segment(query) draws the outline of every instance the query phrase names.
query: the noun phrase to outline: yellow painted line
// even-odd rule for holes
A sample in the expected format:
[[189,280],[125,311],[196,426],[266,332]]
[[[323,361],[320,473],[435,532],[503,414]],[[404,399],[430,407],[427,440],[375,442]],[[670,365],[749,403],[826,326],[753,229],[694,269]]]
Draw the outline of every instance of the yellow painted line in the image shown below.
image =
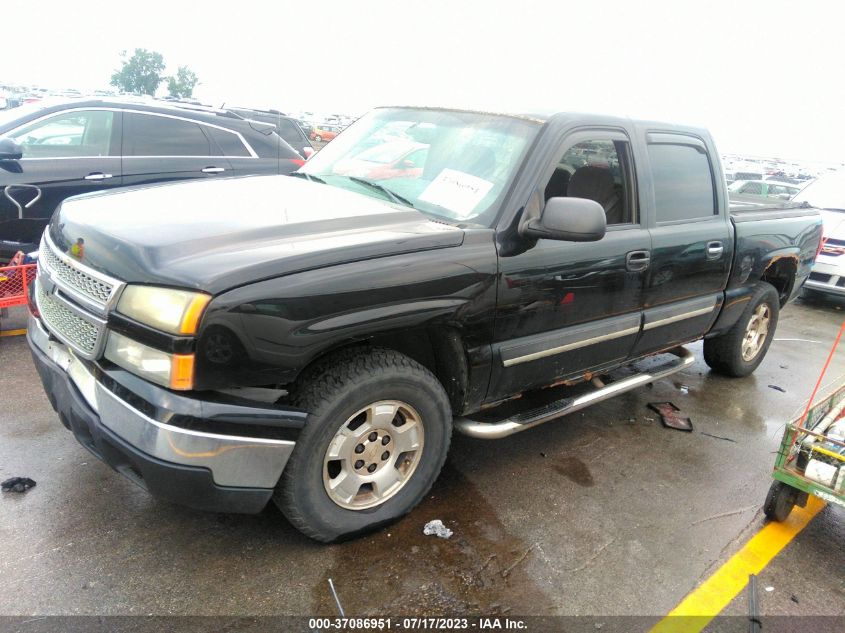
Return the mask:
[[700,585],[688,595],[653,628],[649,633],[699,633],[717,615],[746,587],[750,574],[759,574],[768,564],[818,513],[827,504],[810,494],[805,508],[795,507],[785,522],[769,522],[735,554]]
[[0,337],[4,337],[17,336],[25,335],[27,331],[26,329],[15,329],[17,330],[12,330],[0,331]]

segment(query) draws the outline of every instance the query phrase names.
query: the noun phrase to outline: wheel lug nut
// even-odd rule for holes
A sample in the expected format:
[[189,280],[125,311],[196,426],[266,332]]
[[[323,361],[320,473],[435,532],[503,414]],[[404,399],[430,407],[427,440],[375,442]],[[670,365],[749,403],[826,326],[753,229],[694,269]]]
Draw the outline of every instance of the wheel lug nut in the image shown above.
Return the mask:
[[363,467],[365,463],[363,460],[357,460],[354,465],[355,470],[356,469],[359,469]]
[[390,442],[390,438],[391,439],[389,435],[387,435],[382,438],[382,445],[386,445]]
[[376,464],[370,464],[367,469],[369,473],[371,473],[375,471],[377,467]]
[[390,457],[390,453],[386,451],[382,454],[381,458],[383,462],[384,461],[386,460]]
[[370,433],[368,437],[369,441],[373,442],[377,440],[378,436],[378,433],[374,431]]
[[365,449],[364,445],[362,444],[357,444],[354,450],[356,454],[358,454],[362,453]]

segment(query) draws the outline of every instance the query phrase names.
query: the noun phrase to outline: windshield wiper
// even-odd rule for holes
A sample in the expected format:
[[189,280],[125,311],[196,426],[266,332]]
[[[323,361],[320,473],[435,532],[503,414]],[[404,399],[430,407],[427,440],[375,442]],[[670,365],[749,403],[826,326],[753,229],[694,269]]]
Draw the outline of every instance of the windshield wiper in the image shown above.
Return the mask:
[[303,178],[309,181],[316,182],[322,184],[326,184],[324,180],[316,176],[303,172],[294,171],[287,175],[291,177],[296,177]]
[[410,200],[377,183],[366,179],[354,176],[347,176],[348,179],[354,182],[365,185],[384,193],[394,202],[402,204],[411,208],[416,208]]

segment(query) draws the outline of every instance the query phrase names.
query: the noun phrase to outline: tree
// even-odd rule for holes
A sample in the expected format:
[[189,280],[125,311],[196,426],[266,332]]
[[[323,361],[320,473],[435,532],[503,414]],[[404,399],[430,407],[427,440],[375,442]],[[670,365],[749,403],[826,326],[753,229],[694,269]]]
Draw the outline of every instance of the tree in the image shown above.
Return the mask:
[[158,87],[164,79],[162,72],[165,67],[163,56],[159,53],[140,48],[136,48],[133,55],[127,59],[127,51],[121,52],[122,62],[121,68],[112,75],[110,83],[124,92],[154,95]]
[[169,95],[176,98],[188,98],[192,97],[194,88],[199,84],[197,75],[186,66],[179,66],[175,76],[171,76],[167,78]]

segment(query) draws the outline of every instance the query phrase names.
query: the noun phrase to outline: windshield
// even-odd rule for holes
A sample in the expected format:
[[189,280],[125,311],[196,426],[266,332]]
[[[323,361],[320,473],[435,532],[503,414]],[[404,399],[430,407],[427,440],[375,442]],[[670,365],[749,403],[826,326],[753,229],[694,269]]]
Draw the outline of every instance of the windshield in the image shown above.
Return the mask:
[[845,211],[845,172],[838,172],[821,177],[810,183],[793,198],[793,202],[808,202],[811,206],[824,209],[833,209]]
[[468,112],[399,108],[376,109],[357,121],[308,161],[299,171],[330,185],[350,189],[364,194],[400,202],[449,221],[490,224],[498,206],[539,127],[537,123],[513,117]]

